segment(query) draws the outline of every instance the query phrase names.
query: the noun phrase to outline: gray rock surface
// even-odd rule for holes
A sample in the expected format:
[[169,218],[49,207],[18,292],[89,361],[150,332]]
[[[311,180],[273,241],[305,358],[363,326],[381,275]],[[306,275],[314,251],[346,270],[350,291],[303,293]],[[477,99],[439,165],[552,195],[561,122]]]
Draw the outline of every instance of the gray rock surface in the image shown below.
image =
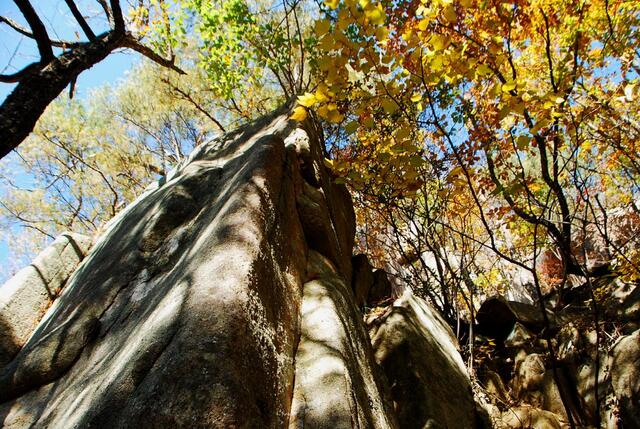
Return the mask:
[[[122,427],[193,427],[282,428],[288,424],[294,374],[293,357],[298,338],[300,305],[306,272],[307,246],[296,203],[303,181],[295,145],[284,146],[291,126],[285,114],[270,116],[199,148],[162,183],[150,189],[113,221],[13,362],[0,373],[0,420],[6,428],[38,427],[61,428]],[[344,259],[348,242],[335,254]]]
[[24,268],[0,287],[0,368],[8,364],[27,341],[49,307],[61,292],[68,279],[85,256],[91,244],[91,238],[79,234],[65,233],[56,238],[54,242],[42,251],[29,266]]
[[151,187],[113,220],[12,360],[0,370],[0,424],[7,428],[181,428],[477,428],[477,416],[469,379],[450,327],[422,300],[407,293],[370,326],[371,341],[357,306],[387,298],[392,290],[384,272],[368,273],[367,286],[354,294],[352,287],[352,254],[356,220],[346,187],[335,184],[324,166],[320,132],[312,123],[292,124],[285,109],[199,147],[161,182]]
[[370,332],[376,360],[384,370],[391,388],[391,394],[395,405],[400,427],[406,428],[440,427],[447,428],[476,428],[476,414],[470,379],[456,345],[457,342],[450,328],[425,301],[408,292],[392,304],[387,313],[371,323]]
[[568,426],[564,420],[558,415],[548,411],[533,407],[525,406],[518,406],[510,409],[502,413],[495,421],[495,429],[562,429]]
[[611,377],[612,381],[613,389],[618,400],[620,410],[620,414],[624,428],[640,428],[640,330],[636,330],[633,334],[623,337],[615,346],[612,351]]
[[314,428],[389,428],[396,427],[393,413],[385,400],[383,387],[377,383],[376,367],[362,322],[360,313],[355,305],[350,288],[331,262],[318,253],[311,251],[308,272],[314,279],[304,284],[301,323],[301,334],[296,357],[295,387],[289,429]]

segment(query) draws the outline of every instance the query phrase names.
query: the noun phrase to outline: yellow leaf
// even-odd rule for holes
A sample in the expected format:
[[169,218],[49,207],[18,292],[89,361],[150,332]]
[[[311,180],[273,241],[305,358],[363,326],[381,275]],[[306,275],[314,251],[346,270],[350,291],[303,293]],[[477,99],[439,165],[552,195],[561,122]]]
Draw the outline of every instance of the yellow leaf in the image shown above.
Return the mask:
[[304,121],[307,118],[308,114],[306,108],[301,106],[297,106],[294,110],[291,116],[290,117],[291,120],[294,120],[300,122]]
[[368,118],[364,119],[363,124],[366,128],[370,129],[374,127],[375,123],[374,119],[371,117],[366,117]]
[[400,142],[404,140],[411,135],[411,131],[409,128],[405,126],[398,129],[395,136],[398,142],[399,141]]
[[339,0],[324,0],[325,5],[328,7],[332,9],[336,9],[337,8],[339,4]]
[[347,29],[352,22],[350,18],[350,16],[347,10],[346,9],[342,9],[338,15],[338,20],[336,26],[337,26],[339,30],[343,31]]
[[429,24],[429,20],[425,19],[423,19],[419,21],[418,25],[418,29],[421,31],[425,31],[427,28]]
[[491,69],[485,64],[481,64],[477,67],[476,71],[479,76],[485,76],[490,74],[491,73]]
[[365,10],[365,15],[373,25],[380,25],[384,23],[385,19],[385,14],[382,8],[382,4],[377,4],[377,6],[373,7],[368,10]]
[[467,8],[472,6],[472,0],[460,0],[460,4],[464,7]]
[[521,135],[516,139],[516,143],[517,147],[519,150],[523,150],[527,149],[530,141],[530,137]]
[[505,82],[501,87],[502,91],[505,92],[509,92],[515,89],[516,87],[516,86],[515,82]]
[[303,106],[307,107],[311,107],[317,102],[316,97],[315,95],[307,92],[303,95],[297,97],[298,103]]
[[344,114],[343,116],[338,110],[329,110],[327,117],[327,118],[330,122],[337,123],[341,122],[344,118]]
[[323,83],[318,86],[318,87],[314,95],[315,99],[316,102],[321,103],[325,102],[329,100],[329,94],[330,96],[327,86]]
[[334,163],[332,162],[334,161],[327,158],[324,158],[323,161],[324,161],[324,165],[328,168],[333,168]]
[[382,100],[381,104],[384,110],[387,114],[392,114],[397,111],[399,107],[396,102],[392,99],[388,98],[386,98]]
[[383,26],[384,27],[379,27],[376,31],[376,38],[381,42],[385,41],[387,39],[389,32],[387,28]]
[[449,6],[445,7],[443,13],[446,20],[450,23],[455,23],[457,20],[457,16],[454,8],[453,5],[447,5]]
[[415,103],[419,103],[422,99],[422,95],[419,93],[414,93],[411,97],[411,101]]
[[533,183],[529,185],[529,187],[530,191],[535,193],[543,189],[543,187],[541,184],[537,183]]
[[350,135],[351,134],[352,134],[358,129],[359,125],[357,121],[352,121],[347,124],[344,127],[345,132]]
[[438,51],[443,50],[447,47],[449,42],[448,38],[443,35],[437,34],[435,34],[431,36],[430,42],[434,50]]
[[328,20],[324,19],[322,20],[316,21],[315,26],[315,32],[317,36],[321,36],[329,32],[330,27],[330,23]]

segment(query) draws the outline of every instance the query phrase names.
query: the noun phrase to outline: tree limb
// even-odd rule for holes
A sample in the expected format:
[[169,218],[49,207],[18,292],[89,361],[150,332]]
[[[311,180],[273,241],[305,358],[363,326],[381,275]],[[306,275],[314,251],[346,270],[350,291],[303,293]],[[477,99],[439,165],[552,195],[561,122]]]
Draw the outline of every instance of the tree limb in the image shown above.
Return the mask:
[[75,4],[74,0],[65,0],[65,2],[69,8],[72,14],[78,23],[89,40],[92,41],[96,38],[95,34],[82,15],[78,9],[76,4]]
[[7,75],[0,75],[0,83],[14,83],[18,82],[24,78],[31,73],[36,71],[42,68],[42,64],[39,62],[35,62],[25,67],[19,71],[15,73]]
[[[23,35],[32,39],[36,39],[33,33],[27,29],[21,26],[16,22],[4,16],[0,16],[0,23],[4,23],[19,33]],[[52,46],[61,48],[66,49],[77,47],[82,44],[78,42],[74,42],[63,40],[49,39]]]
[[39,53],[42,61],[48,61],[55,57],[54,56],[51,43],[45,27],[41,20],[28,0],[13,0],[30,26],[37,44]]
[[154,52],[152,49],[142,44],[137,40],[129,34],[122,41],[121,47],[129,48],[143,55],[158,64],[162,66],[173,70],[182,75],[187,74],[183,70],[176,66],[173,59],[167,59]]
[[123,16],[121,8],[118,0],[110,0],[111,9],[111,13],[113,20],[113,30],[119,33],[125,33],[125,25]]

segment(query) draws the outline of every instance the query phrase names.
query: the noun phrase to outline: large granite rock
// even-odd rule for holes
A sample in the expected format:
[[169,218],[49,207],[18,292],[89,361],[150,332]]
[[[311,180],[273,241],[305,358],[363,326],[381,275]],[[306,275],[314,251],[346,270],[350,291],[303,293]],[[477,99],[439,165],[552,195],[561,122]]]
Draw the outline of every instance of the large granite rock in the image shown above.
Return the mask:
[[371,322],[370,333],[375,353],[376,360],[384,370],[391,388],[391,394],[395,405],[400,427],[407,428],[441,427],[446,428],[477,428],[475,405],[468,373],[457,348],[455,336],[444,320],[423,300],[407,292],[393,304],[383,316]]
[[91,244],[91,238],[79,234],[65,233],[55,239],[55,241],[41,252],[30,265],[24,268],[0,287],[0,368],[9,363],[27,341],[47,310],[60,293],[69,278],[86,254]]
[[[518,323],[535,333],[541,332],[545,327],[544,317],[539,306],[513,301],[509,301],[499,296],[495,296],[484,301],[477,313],[476,318],[478,325],[477,329],[479,334],[495,338],[501,342],[508,338],[513,330],[514,326]],[[552,328],[554,328],[556,323],[553,313],[547,310],[547,317]]]
[[[333,184],[322,164],[322,150],[313,124],[300,128],[288,121],[286,111],[265,118],[198,148],[157,186],[150,188],[112,222],[14,360],[0,371],[0,421],[6,428],[38,427],[61,428],[122,427],[163,427],[280,428],[288,426],[294,383],[294,354],[300,338],[300,310],[309,249],[316,249],[336,264],[339,275],[350,283],[354,217],[349,195],[343,187]],[[326,217],[322,232],[333,232],[328,242],[317,242],[318,232],[305,216]],[[365,354],[369,343],[360,337],[349,337],[344,340],[358,342],[348,346]],[[301,200],[312,194],[314,210],[303,210]],[[358,384],[355,388],[370,391]]]
[[330,261],[312,250],[309,260],[308,274],[313,279],[304,285],[301,322],[301,335],[296,357],[295,387],[289,429],[316,428],[396,428],[395,418],[384,396],[384,392],[371,351],[368,338],[361,321],[361,317],[349,286]]
[[347,188],[335,184],[324,166],[320,132],[313,123],[292,124],[285,109],[200,147],[162,181],[150,188],[111,222],[17,354],[0,369],[0,424],[7,428],[45,427],[50,428],[199,428],[479,428],[469,377],[450,328],[424,301],[407,293],[370,326],[371,341],[358,308],[367,302],[381,302],[392,292],[385,272],[367,273],[366,286],[352,289],[362,276],[351,268],[355,218]]

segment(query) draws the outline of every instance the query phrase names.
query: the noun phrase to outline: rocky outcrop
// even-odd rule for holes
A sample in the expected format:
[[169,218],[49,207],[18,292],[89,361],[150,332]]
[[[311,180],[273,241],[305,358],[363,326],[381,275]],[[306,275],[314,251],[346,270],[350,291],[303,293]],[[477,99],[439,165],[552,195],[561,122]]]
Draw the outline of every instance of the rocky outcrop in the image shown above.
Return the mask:
[[30,265],[22,269],[13,277],[0,287],[0,368],[10,362],[27,341],[47,310],[59,295],[68,279],[85,256],[91,244],[91,238],[79,234],[65,233],[60,236],[39,254]]
[[[107,226],[106,231],[17,355],[0,369],[0,420],[4,427],[84,427],[397,428],[384,374],[378,369],[352,288],[351,254],[356,221],[348,192],[334,183],[324,167],[319,132],[311,122],[300,126],[289,122],[285,110],[200,147],[158,184],[151,187]],[[378,284],[376,297],[391,291],[380,274],[370,275]]]
[[[5,426],[92,427],[188,426],[193,424],[229,426],[243,424],[271,427],[284,422],[288,413],[286,406],[293,375],[292,365],[295,334],[289,327],[297,324],[304,262],[293,255],[304,255],[302,232],[296,218],[293,182],[287,179],[287,156],[282,139],[273,133],[244,132],[233,135],[198,153],[163,185],[149,191],[113,223],[26,346],[14,365],[3,369],[2,380],[30,371],[29,392],[14,389],[11,403],[5,405]],[[69,359],[53,373],[43,377],[23,363],[31,360],[46,361],[47,350],[67,347],[67,336],[59,336],[58,343],[44,347],[40,344],[60,329],[82,326],[97,318],[99,332]],[[248,378],[256,381],[250,390],[246,383]]]
[[[576,287],[564,294],[566,306],[554,312],[547,308],[551,328],[546,333],[541,311],[535,314],[533,305],[512,303],[499,297],[490,298],[482,305],[478,315],[477,332],[496,340],[488,353],[492,358],[481,371],[480,379],[492,404],[489,408],[497,426],[518,427],[509,413],[531,423],[533,427],[555,426],[546,419],[552,416],[563,426],[571,417],[577,426],[616,428],[640,427],[637,406],[640,399],[637,380],[640,361],[640,330],[620,337],[616,340],[607,330],[614,325],[619,333],[626,333],[639,322],[637,308],[638,285],[607,277],[592,279],[591,286],[598,286],[600,339],[596,334],[590,298],[589,284]],[[549,346],[553,347],[555,354],[555,376],[549,352]],[[510,389],[505,395],[499,385],[507,385]]]
[[[483,303],[477,313],[476,318],[478,325],[478,332],[484,335],[503,341],[508,338],[517,323],[537,333],[543,330],[545,326],[544,319],[539,306],[513,301],[508,301],[501,297],[497,296],[488,299]],[[551,327],[555,326],[555,319],[552,313],[548,312],[547,316],[549,317]]]
[[450,329],[423,300],[408,294],[396,302],[371,327],[373,348],[360,310],[386,301],[392,293],[385,271],[373,270],[364,255],[351,260],[356,220],[348,191],[335,183],[325,169],[319,131],[311,122],[302,125],[289,122],[285,109],[196,149],[185,161],[110,222],[92,250],[15,357],[0,367],[0,422],[7,428],[41,427],[58,428],[124,427],[321,428],[476,427],[476,417],[470,382]]
[[401,428],[477,428],[475,406],[470,379],[456,345],[457,341],[450,328],[425,301],[408,292],[391,305],[384,314],[370,323],[370,332],[376,360],[383,369],[387,377],[399,422]]

